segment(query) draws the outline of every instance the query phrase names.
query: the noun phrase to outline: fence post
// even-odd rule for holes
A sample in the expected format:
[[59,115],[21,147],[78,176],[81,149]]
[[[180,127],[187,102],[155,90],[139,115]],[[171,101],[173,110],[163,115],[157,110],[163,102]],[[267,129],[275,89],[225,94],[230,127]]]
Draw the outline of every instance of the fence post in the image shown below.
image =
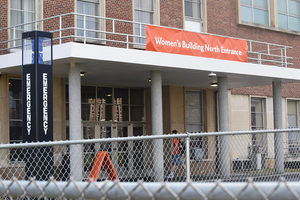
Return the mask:
[[187,133],[186,144],[186,181],[190,181],[190,135],[191,134]]

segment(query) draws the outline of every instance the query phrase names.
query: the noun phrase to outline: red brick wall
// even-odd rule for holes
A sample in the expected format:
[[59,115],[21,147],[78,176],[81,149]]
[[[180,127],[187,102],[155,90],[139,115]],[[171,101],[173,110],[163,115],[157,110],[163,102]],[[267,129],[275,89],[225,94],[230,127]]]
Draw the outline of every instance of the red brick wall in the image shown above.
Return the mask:
[[182,0],[171,0],[173,1],[167,0],[160,0],[160,25],[163,26],[168,26],[172,27],[179,28],[183,29],[183,7]]
[[[70,13],[75,11],[74,9],[75,5],[74,4],[74,0],[54,0],[56,1],[50,0],[44,0],[43,3],[43,18],[47,18],[63,14]],[[55,18],[53,19],[44,21],[44,31],[48,31],[51,30],[51,31],[60,29],[59,28],[59,18]],[[74,15],[70,15],[62,17],[62,28],[74,27]],[[65,30],[67,31],[63,31],[62,35],[65,36],[74,35],[74,30]],[[59,32],[55,33],[54,34],[54,38],[59,36]],[[73,41],[70,38],[69,39],[65,39],[63,42]],[[56,43],[58,42],[57,40]]]
[[132,0],[106,0],[106,17],[111,18],[127,20],[129,21],[133,21],[133,13]]
[[[231,1],[209,0],[207,3],[207,28],[209,33],[211,33],[223,35],[266,42],[284,45],[293,47],[293,49],[287,51],[287,55],[293,57],[292,62],[295,64],[289,67],[300,68],[300,36],[274,31],[253,27],[242,25],[237,25],[237,14],[238,10],[237,6],[236,1]],[[272,86],[260,86],[258,87],[252,87],[233,89],[232,92],[234,94],[250,94],[268,96],[272,96]],[[282,92],[283,96],[295,97],[300,97],[300,86],[297,82],[293,84],[282,84]]]
[[[132,0],[106,0],[106,17],[110,18],[127,20],[128,21],[133,21],[133,7]],[[115,22],[115,31],[116,33],[120,33],[133,34],[133,24],[129,23],[119,22]],[[110,40],[123,41],[125,42],[127,39],[125,36],[120,36],[112,34],[106,34],[106,38]],[[107,42],[106,45],[110,46],[121,47],[126,48],[126,44],[119,43],[113,42]],[[108,20],[106,22],[106,30],[112,32],[112,21]],[[129,38],[128,38],[131,42],[133,41],[133,37]]]
[[[0,29],[2,29],[6,27],[8,27],[7,21],[8,19],[7,15],[8,9],[8,1],[6,0],[0,0],[0,9],[1,13],[0,18]],[[5,31],[0,31],[0,42],[7,41],[8,39],[8,34],[7,30],[3,30]],[[7,47],[7,44],[0,44],[0,49],[3,49]],[[5,53],[7,52],[0,51],[0,55]]]

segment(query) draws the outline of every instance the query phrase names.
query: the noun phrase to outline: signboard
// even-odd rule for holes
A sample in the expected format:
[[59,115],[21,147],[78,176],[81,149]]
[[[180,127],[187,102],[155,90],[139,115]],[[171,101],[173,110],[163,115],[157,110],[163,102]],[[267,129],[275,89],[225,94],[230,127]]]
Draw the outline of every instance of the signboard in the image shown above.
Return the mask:
[[[53,139],[53,96],[52,51],[52,40],[53,34],[51,33],[39,31],[23,32],[22,35],[23,47],[22,66],[22,82],[23,126],[23,142],[52,141]],[[24,149],[26,156],[24,159],[25,163],[25,179],[30,179],[30,177],[34,177],[38,180],[48,180],[54,173],[53,147],[39,147]]]
[[170,53],[203,57],[220,59],[229,60],[235,61],[248,62],[247,52],[248,50],[247,41],[245,40],[222,37],[218,36],[208,35],[198,33],[166,28],[156,26],[146,25],[146,38],[147,36],[146,50],[151,51]]

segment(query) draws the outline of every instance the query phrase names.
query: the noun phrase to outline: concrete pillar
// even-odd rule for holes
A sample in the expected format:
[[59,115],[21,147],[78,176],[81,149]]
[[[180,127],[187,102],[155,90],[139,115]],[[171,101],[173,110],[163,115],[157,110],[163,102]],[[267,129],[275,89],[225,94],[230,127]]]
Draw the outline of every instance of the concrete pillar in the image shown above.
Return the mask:
[[[282,100],[281,85],[281,81],[274,81],[272,87],[273,85],[273,105],[274,125],[274,129],[281,129],[283,128],[282,123]],[[275,169],[276,173],[281,174],[285,173],[284,172],[284,158],[283,137],[283,133],[275,133],[274,136],[274,140],[275,160]]]
[[[219,112],[219,131],[228,131],[229,129],[229,124],[228,103],[228,94],[227,77],[218,77],[218,92]],[[220,167],[219,165],[221,175],[224,179],[230,177],[230,140],[229,136],[220,136]]]
[[[151,105],[152,127],[152,135],[162,135],[163,133],[163,122],[162,101],[162,81],[161,72],[159,71],[152,71],[151,74]],[[159,182],[163,181],[164,179],[164,172],[163,163],[164,165],[163,156],[163,141],[164,140],[161,139],[153,141],[153,163],[154,181]]]
[[[69,122],[70,140],[78,140],[82,139],[82,135],[81,112],[81,91],[80,68],[80,64],[70,63],[69,74]],[[70,166],[71,176],[74,180],[78,181],[82,181],[83,167],[83,149],[82,145],[70,145]]]

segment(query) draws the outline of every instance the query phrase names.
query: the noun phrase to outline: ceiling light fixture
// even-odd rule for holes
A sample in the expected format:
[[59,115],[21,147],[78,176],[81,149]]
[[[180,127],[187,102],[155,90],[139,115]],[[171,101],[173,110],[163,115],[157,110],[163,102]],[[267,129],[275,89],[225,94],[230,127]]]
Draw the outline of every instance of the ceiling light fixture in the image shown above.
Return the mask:
[[213,87],[217,87],[218,85],[218,83],[211,83],[212,88]]
[[80,72],[80,76],[83,77],[84,77],[86,72]]
[[216,77],[216,74],[212,72],[208,74],[208,77]]
[[148,82],[151,82],[151,78],[150,79],[149,77]]

